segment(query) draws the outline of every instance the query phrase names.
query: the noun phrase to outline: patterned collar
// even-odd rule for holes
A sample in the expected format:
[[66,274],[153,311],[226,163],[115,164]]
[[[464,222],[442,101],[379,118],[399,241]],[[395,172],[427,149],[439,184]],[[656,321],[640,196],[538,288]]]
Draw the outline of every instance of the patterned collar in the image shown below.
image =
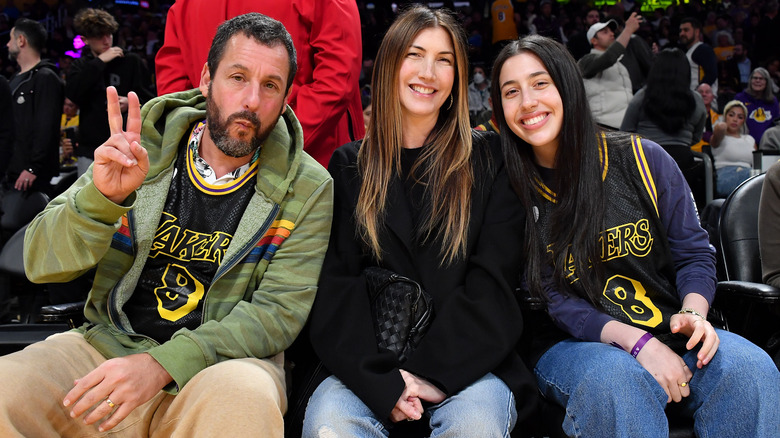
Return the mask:
[[196,124],[192,131],[188,142],[188,146],[191,152],[194,165],[199,174],[210,184],[224,184],[229,183],[235,180],[245,173],[259,158],[260,148],[256,150],[250,162],[226,174],[219,178],[215,178],[215,173],[211,167],[204,159],[199,156],[199,147],[206,125],[206,121],[202,120]]

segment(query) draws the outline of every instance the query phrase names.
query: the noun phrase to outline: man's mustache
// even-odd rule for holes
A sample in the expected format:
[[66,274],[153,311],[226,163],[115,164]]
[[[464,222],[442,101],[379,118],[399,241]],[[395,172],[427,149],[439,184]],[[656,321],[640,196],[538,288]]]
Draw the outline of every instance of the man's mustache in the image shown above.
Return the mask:
[[250,122],[257,130],[260,126],[260,121],[256,114],[247,110],[232,114],[231,114],[226,121],[226,125],[229,125],[230,123],[240,119]]

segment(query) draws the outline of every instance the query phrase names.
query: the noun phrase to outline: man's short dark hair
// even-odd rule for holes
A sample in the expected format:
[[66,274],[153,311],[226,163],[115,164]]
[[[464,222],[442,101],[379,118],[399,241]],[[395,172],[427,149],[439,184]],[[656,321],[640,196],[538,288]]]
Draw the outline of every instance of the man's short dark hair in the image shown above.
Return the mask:
[[699,29],[699,31],[702,27],[702,26],[701,22],[697,19],[693,17],[686,17],[681,20],[680,25],[687,23],[690,23],[691,25],[694,29]]
[[74,26],[77,32],[87,38],[98,38],[107,35],[113,35],[119,27],[117,22],[111,14],[101,9],[86,8],[79,11],[74,18]]
[[283,45],[287,52],[289,60],[289,71],[287,81],[287,91],[289,91],[297,70],[297,64],[296,51],[291,36],[279,21],[259,13],[248,13],[233,18],[221,24],[218,28],[209,51],[207,62],[210,74],[214,75],[224,54],[227,43],[232,37],[239,33],[251,38],[264,45],[271,47]]
[[24,35],[28,43],[33,49],[39,53],[42,52],[45,47],[47,38],[47,33],[43,25],[38,22],[37,21],[25,18],[18,18],[13,27],[15,35],[21,34]]

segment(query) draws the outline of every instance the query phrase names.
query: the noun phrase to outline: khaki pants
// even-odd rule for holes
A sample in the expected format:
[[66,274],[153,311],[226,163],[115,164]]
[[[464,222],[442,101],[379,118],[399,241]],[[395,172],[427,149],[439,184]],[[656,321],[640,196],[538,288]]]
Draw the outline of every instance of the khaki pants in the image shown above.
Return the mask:
[[138,407],[112,430],[102,433],[96,430],[101,421],[86,426],[81,418],[72,419],[62,403],[64,396],[72,389],[74,380],[84,376],[106,360],[79,333],[67,332],[50,337],[23,350],[0,358],[0,437],[137,437],[283,437],[283,414],[287,408],[282,354],[269,359],[243,359],[229,360],[209,367],[199,373],[175,396],[161,392],[149,401]]

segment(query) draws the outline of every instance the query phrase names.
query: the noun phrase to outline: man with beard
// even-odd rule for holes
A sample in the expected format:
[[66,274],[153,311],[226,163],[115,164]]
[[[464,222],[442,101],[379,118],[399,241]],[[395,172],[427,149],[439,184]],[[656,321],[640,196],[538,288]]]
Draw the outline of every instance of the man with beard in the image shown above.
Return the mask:
[[[10,155],[3,154],[0,172],[6,170],[5,188],[23,191],[31,190],[46,191],[49,187],[49,180],[59,172],[59,124],[64,95],[64,86],[57,72],[56,66],[47,61],[41,59],[41,52],[45,47],[47,35],[42,25],[34,20],[19,18],[11,30],[7,46],[10,58],[19,64],[20,71],[12,77],[9,83],[12,95],[12,109],[14,129],[14,140]],[[3,118],[10,118],[10,113]]]
[[709,84],[714,95],[718,96],[718,77],[717,58],[713,49],[710,45],[706,44],[701,41],[701,24],[696,18],[686,17],[681,21],[678,41],[685,51],[691,68],[691,89],[695,90],[701,82]]
[[173,2],[167,13],[164,42],[154,59],[158,95],[186,90],[197,86],[202,65],[206,58],[210,42],[219,24],[229,18],[249,12],[259,12],[281,21],[292,36],[297,52],[298,73],[294,79],[289,98],[290,107],[294,110],[303,128],[305,141],[304,150],[324,166],[328,165],[329,160],[334,150],[345,143],[363,138],[364,132],[359,84],[362,57],[361,16],[355,0],[299,0],[287,1],[227,0],[180,0]]
[[596,8],[590,8],[582,19],[583,29],[577,33],[571,36],[567,42],[567,47],[575,60],[579,60],[590,52],[591,48],[591,44],[587,37],[587,30],[593,25],[601,21],[601,16],[599,10]]
[[7,385],[0,398],[0,436],[87,436],[114,429],[131,436],[252,436],[281,437],[287,403],[282,354],[303,327],[310,309],[329,236],[332,211],[332,182],[326,171],[303,151],[303,130],[286,101],[297,64],[292,40],[280,22],[255,13],[233,18],[218,27],[198,89],[157,97],[140,109],[136,93],[129,93],[127,127],[123,130],[118,95],[112,86],[107,91],[111,137],[96,150],[94,166],[29,225],[25,245],[26,270],[33,281],[65,281],[97,265],[97,272],[84,310],[88,323],[79,329],[55,336],[0,359],[0,376]]
[[643,17],[633,12],[626,22],[624,30],[616,37],[617,24],[615,20],[594,24],[588,29],[587,37],[592,46],[591,52],[578,61],[591,110],[597,123],[611,129],[619,129],[629,103],[633,96],[631,79],[628,69],[619,61],[625,53],[631,37],[639,27]]

